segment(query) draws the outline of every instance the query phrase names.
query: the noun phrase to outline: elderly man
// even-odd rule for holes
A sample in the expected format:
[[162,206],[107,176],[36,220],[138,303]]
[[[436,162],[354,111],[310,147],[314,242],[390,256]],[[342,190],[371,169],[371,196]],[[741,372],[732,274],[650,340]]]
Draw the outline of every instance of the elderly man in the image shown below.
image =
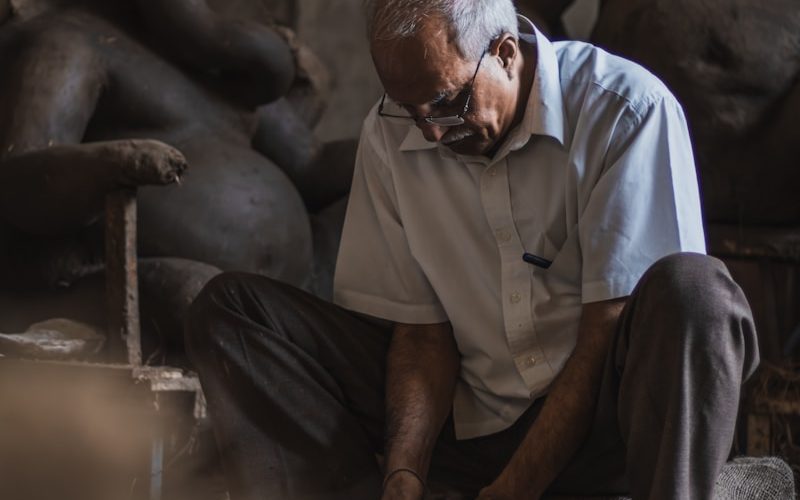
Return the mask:
[[431,480],[448,484],[473,499],[531,499],[547,493],[586,494],[630,493],[636,498],[710,498],[716,475],[730,452],[741,385],[759,362],[749,305],[721,262],[705,256],[697,183],[686,125],[680,106],[658,79],[637,66],[581,42],[551,44],[527,19],[517,17],[511,0],[377,0],[368,10],[370,48],[386,93],[364,124],[338,263],[334,306],[264,277],[226,274],[214,280],[198,298],[188,325],[188,344],[205,388],[234,498],[422,498]]

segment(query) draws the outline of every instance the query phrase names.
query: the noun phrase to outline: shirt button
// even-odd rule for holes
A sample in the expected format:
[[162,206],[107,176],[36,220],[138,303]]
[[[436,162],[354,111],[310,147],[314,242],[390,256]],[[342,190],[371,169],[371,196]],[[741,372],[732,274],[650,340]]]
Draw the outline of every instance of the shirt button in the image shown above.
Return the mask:
[[510,302],[514,304],[518,303],[521,299],[521,295],[517,292],[513,292],[510,296]]
[[538,360],[535,355],[531,355],[520,359],[518,362],[522,369],[529,369],[533,368],[536,364]]
[[504,243],[507,242],[511,239],[511,231],[507,229],[500,229],[502,230],[498,230],[496,234],[499,241]]
[[490,167],[488,171],[490,176],[495,176],[497,172],[497,171],[496,167]]

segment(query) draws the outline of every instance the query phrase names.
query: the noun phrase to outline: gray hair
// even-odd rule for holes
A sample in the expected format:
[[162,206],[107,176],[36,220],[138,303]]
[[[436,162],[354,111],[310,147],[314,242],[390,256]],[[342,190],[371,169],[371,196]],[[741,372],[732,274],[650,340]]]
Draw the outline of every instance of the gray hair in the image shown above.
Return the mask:
[[512,0],[365,0],[368,36],[370,41],[393,41],[414,36],[420,29],[425,20],[431,18],[442,18],[449,27],[462,57],[471,60],[478,60],[483,54],[490,42],[504,33],[510,33],[517,39],[519,35],[515,8]]

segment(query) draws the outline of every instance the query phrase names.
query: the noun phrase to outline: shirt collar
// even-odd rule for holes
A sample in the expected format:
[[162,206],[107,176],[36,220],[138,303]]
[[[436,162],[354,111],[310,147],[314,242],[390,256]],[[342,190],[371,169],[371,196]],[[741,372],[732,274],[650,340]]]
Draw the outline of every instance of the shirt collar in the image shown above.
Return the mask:
[[[555,138],[559,143],[564,144],[564,114],[559,67],[554,48],[551,43],[527,17],[518,14],[520,29],[520,38],[536,46],[537,54],[535,75],[522,121],[510,134],[497,157],[504,156],[504,152],[513,151],[521,148],[527,143],[531,135],[545,135]],[[416,126],[411,125],[400,147],[400,151],[411,151],[437,148],[439,144],[427,141]],[[443,146],[439,148],[447,157],[454,154]]]

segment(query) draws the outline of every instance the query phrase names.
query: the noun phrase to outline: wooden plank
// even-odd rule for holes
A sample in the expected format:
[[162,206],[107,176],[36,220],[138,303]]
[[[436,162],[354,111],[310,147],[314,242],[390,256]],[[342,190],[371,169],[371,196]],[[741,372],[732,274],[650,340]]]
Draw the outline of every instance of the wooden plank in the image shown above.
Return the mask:
[[706,228],[706,237],[709,254],[720,257],[767,258],[778,261],[791,262],[796,263],[800,262],[800,227],[785,227],[745,226],[718,224],[709,224]]
[[106,288],[109,335],[109,351],[112,360],[129,364],[133,366],[141,366],[142,362],[139,314],[136,244],[136,190],[120,190],[109,194],[106,200],[106,249]]
[[139,381],[149,381],[151,391],[155,393],[176,392],[190,392],[194,393],[194,404],[193,415],[195,419],[199,420],[207,418],[207,403],[198,377],[194,374],[185,372],[179,369],[167,367],[150,367],[146,366],[134,369],[133,374],[134,378]]

